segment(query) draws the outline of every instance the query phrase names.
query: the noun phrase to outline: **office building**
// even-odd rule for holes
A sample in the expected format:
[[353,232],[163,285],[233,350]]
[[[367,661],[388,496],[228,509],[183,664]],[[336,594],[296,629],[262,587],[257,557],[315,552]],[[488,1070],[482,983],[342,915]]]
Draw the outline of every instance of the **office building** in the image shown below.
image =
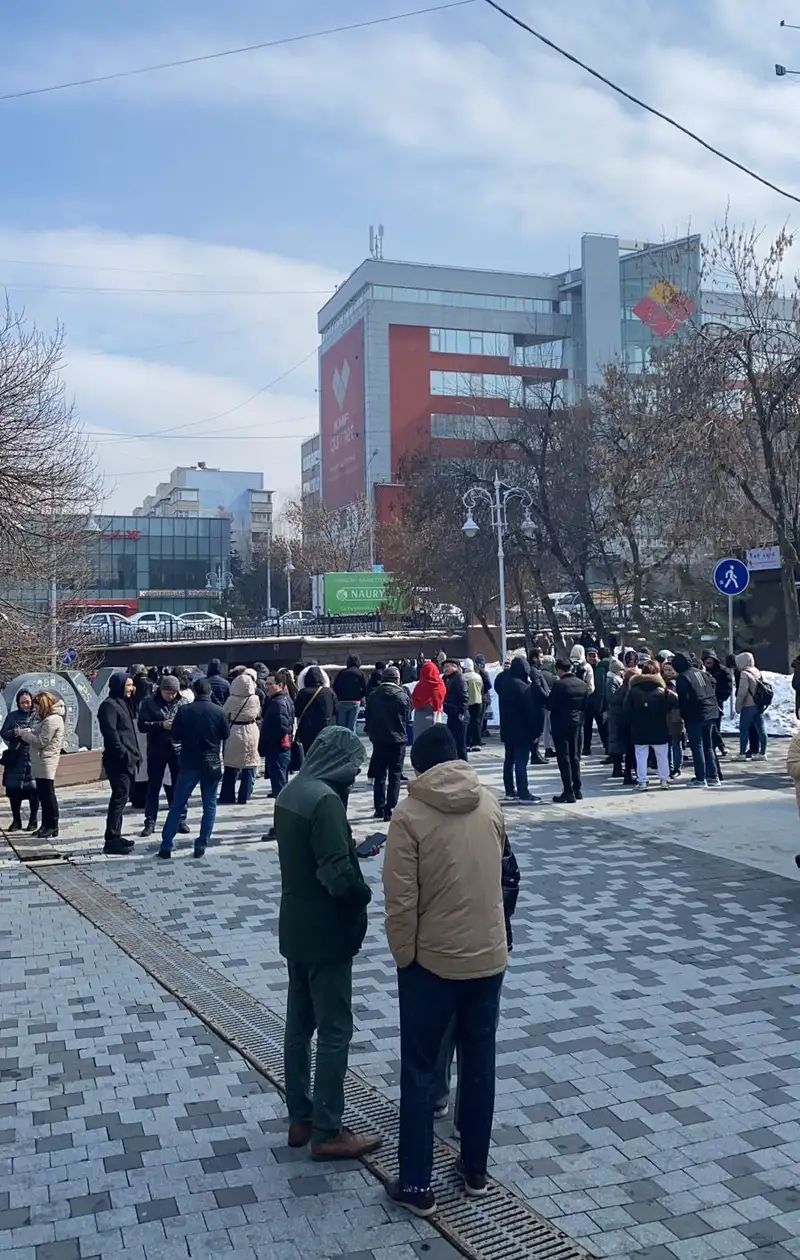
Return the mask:
[[301,444],[301,499],[304,504],[315,505],[320,502],[320,433],[312,435]]
[[250,564],[254,553],[270,539],[272,529],[273,491],[264,489],[264,478],[261,472],[225,470],[209,467],[200,461],[196,466],[174,468],[168,481],[157,486],[155,493],[146,497],[140,507],[134,509],[133,515],[137,517],[157,517],[198,520],[202,519],[227,518],[231,524],[231,542],[246,569]]
[[550,276],[402,263],[372,257],[361,264],[320,311],[320,492],[326,505],[337,509],[366,493],[378,520],[389,520],[398,500],[394,490],[405,457],[420,449],[430,450],[434,458],[474,456],[476,442],[502,440],[524,408],[534,407],[554,382],[570,401],[600,379],[604,364],[618,359],[633,372],[643,371],[661,346],[689,320],[701,317],[705,295],[700,292],[700,239],[696,236],[658,245],[622,241],[617,236],[585,235],[581,242],[580,265]]

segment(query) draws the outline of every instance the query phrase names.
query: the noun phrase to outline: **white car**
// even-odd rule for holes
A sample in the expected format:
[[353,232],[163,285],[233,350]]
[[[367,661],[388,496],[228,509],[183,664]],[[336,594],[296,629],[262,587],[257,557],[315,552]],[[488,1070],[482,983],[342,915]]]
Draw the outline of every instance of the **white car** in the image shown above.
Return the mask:
[[120,614],[105,612],[95,612],[85,616],[74,623],[74,629],[81,634],[85,634],[96,641],[109,643],[133,641],[137,636],[137,629],[128,618]]
[[180,638],[185,630],[185,626],[178,616],[164,611],[147,611],[134,614],[130,619],[131,624],[138,630],[154,638],[173,639]]
[[298,632],[309,628],[318,621],[317,614],[310,610],[293,610],[282,615],[279,620],[281,632]]
[[[194,611],[180,614],[178,619],[188,628],[196,630],[216,630],[225,631],[226,625],[226,619],[220,615],[207,611]],[[226,627],[229,631],[233,628],[232,623],[228,618]]]

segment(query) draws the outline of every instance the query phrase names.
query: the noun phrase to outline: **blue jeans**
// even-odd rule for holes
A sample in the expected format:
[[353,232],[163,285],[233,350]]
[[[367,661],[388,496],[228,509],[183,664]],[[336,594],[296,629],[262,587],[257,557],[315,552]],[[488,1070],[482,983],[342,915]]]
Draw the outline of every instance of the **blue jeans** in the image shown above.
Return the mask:
[[277,797],[279,793],[286,785],[288,781],[291,751],[288,749],[268,754],[266,759],[267,771],[270,781],[272,795]]
[[719,781],[718,765],[712,742],[712,731],[716,720],[710,721],[690,721],[686,723],[687,737],[691,748],[694,765],[694,779],[698,782],[704,782],[715,783]]
[[521,799],[525,799],[530,795],[527,769],[530,752],[530,744],[506,744],[503,771],[504,787],[507,796],[517,795]]
[[681,740],[671,741],[669,748],[670,767],[672,772],[678,772],[682,769],[684,758],[683,746]]
[[[234,767],[225,766],[218,800],[218,804],[246,804],[252,795],[256,777],[256,768],[247,768],[239,770]],[[236,782],[239,774],[241,775],[237,797],[236,790]]]
[[200,784],[203,810],[199,836],[195,844],[195,851],[204,850],[210,841],[216,816],[217,794],[219,779],[203,776],[199,770],[181,770],[173,794],[173,800],[163,827],[160,847],[163,852],[171,852],[179,824],[194,790]]
[[745,707],[741,712],[739,729],[740,741],[740,756],[748,753],[749,734],[751,727],[756,730],[759,740],[759,754],[765,754],[767,745],[767,737],[762,712],[754,705]]
[[344,727],[355,733],[358,714],[360,707],[359,702],[354,702],[340,701],[338,706],[337,715],[337,725]]
[[466,1170],[473,1175],[486,1174],[494,1108],[496,1028],[503,973],[481,979],[449,980],[441,978],[416,963],[398,970],[401,1041],[401,1091],[399,1149],[399,1182],[404,1190],[426,1190],[430,1188],[433,1158],[433,1113],[437,1081],[437,1067],[442,1043],[451,1021],[455,1019],[456,1038],[460,1048],[462,1091],[459,1106],[461,1153]]

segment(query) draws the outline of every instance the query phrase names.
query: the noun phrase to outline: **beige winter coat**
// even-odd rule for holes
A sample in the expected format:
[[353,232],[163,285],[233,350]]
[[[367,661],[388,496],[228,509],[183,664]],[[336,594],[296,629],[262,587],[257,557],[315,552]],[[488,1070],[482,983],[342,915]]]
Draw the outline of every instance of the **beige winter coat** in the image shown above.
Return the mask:
[[475,770],[462,761],[439,764],[409,784],[409,797],[396,809],[389,827],[383,873],[388,944],[398,968],[415,962],[442,978],[461,980],[497,975],[506,968],[508,956],[501,881],[505,828],[502,810],[496,797],[480,784]]
[[248,670],[235,678],[231,683],[229,696],[224,703],[223,710],[229,718],[231,725],[231,733],[224,746],[224,763],[226,767],[241,769],[258,767],[260,760],[258,752],[259,734],[258,721],[261,715],[260,699],[255,695],[256,682],[254,673]]
[[787,773],[794,780],[798,809],[800,813],[800,728],[795,732],[790,741],[787,754]]
[[30,758],[33,777],[45,780],[55,780],[63,745],[66,709],[62,700],[57,700],[51,713],[43,721],[35,722],[31,729],[20,730],[20,738],[31,746]]
[[755,691],[757,684],[761,677],[760,671],[756,670],[754,658],[751,653],[744,652],[736,655],[736,666],[740,673],[740,677],[735,706],[736,713],[740,713],[744,708],[755,706]]

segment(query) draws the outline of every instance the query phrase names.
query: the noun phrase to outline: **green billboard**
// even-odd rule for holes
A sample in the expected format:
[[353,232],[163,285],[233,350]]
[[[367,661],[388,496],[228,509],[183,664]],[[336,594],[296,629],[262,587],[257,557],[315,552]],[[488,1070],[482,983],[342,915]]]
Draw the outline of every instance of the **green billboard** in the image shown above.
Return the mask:
[[326,614],[367,614],[376,612],[379,608],[387,603],[387,591],[391,578],[390,574],[383,572],[324,573],[323,586],[324,610]]

